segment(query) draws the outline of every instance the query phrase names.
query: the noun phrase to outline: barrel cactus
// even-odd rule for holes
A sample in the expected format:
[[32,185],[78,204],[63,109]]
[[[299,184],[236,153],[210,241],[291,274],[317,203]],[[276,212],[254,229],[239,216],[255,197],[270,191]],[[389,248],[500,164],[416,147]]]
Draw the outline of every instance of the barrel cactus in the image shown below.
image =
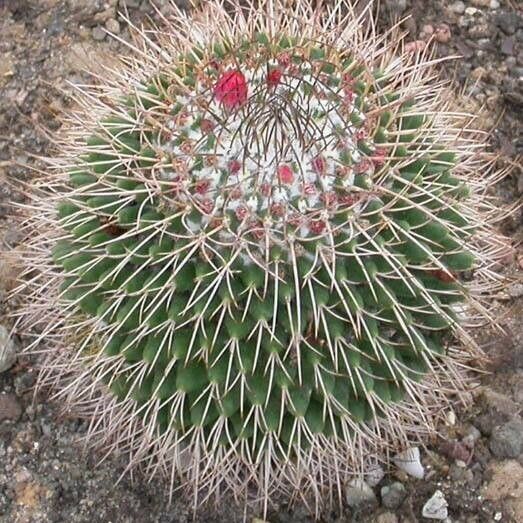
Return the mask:
[[66,409],[90,419],[89,442],[108,451],[123,451],[150,476],[160,472],[191,491],[196,504],[230,495],[240,502],[269,504],[273,499],[301,499],[316,509],[343,497],[342,485],[364,470],[370,454],[382,458],[432,433],[450,400],[468,390],[465,369],[481,354],[467,327],[489,318],[482,305],[499,282],[495,263],[503,253],[504,241],[489,224],[500,215],[486,190],[497,178],[467,115],[459,114],[445,84],[439,80],[429,50],[406,45],[397,28],[382,36],[375,33],[370,6],[356,12],[348,0],[317,7],[313,1],[266,0],[249,7],[211,0],[189,15],[180,11],[162,27],[136,31],[127,56],[113,69],[104,68],[95,86],[78,88],[77,105],[56,137],[57,155],[35,186],[26,221],[28,235],[23,260],[27,268],[19,293],[27,305],[20,313],[19,330],[33,332],[33,347],[45,354],[40,384],[51,387]]

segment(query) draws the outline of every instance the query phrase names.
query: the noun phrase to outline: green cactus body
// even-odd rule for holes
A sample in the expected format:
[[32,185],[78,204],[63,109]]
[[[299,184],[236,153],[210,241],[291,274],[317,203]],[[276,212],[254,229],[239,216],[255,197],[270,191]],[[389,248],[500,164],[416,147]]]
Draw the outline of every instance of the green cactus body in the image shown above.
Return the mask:
[[[282,22],[283,31],[255,30],[241,38],[231,29],[231,38],[211,38],[170,58],[94,117],[90,136],[75,146],[79,154],[69,164],[55,212],[61,233],[49,241],[57,280],[60,284],[59,306],[67,312],[66,324],[90,324],[89,334],[76,341],[86,374],[90,372],[114,406],[122,405],[171,452],[176,463],[182,450],[189,452],[202,476],[206,473],[194,456],[205,452],[214,474],[231,454],[239,467],[254,467],[252,476],[239,474],[236,483],[264,476],[263,492],[284,462],[290,470],[295,488],[321,481],[311,462],[313,454],[324,456],[329,478],[339,466],[344,478],[362,464],[333,464],[359,453],[374,427],[393,426],[426,391],[422,384],[450,359],[447,347],[460,328],[457,318],[461,301],[470,297],[460,274],[479,265],[473,240],[479,221],[470,212],[468,179],[459,171],[460,151],[435,131],[436,116],[427,103],[427,90],[408,89],[398,80],[397,63],[376,57],[365,61],[355,48],[334,44],[320,34],[303,34]],[[423,406],[409,418],[413,426],[425,423]]]

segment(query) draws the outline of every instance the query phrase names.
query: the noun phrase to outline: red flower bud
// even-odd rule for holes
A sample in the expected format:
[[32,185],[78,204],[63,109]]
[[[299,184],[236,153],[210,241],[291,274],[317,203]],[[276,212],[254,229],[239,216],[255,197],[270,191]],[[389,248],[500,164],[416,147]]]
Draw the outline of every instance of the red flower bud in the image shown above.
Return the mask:
[[277,170],[278,176],[280,183],[289,184],[291,184],[294,180],[294,174],[291,168],[287,165],[280,165]]
[[282,75],[282,71],[279,69],[273,69],[268,73],[267,78],[267,83],[269,87],[276,87],[280,82]]
[[327,166],[325,158],[321,155],[319,155],[312,159],[312,167],[315,172],[320,175],[324,175],[326,171]]
[[217,101],[221,103],[228,109],[233,109],[243,104],[247,99],[248,87],[245,77],[242,72],[236,70],[224,73],[218,80],[214,88],[214,95]]

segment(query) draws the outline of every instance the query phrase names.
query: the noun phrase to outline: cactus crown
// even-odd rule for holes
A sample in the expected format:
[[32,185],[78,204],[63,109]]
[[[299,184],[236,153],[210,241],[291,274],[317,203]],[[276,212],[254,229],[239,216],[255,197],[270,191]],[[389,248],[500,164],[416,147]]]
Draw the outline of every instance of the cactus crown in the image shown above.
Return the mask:
[[125,69],[84,98],[85,108],[67,128],[59,170],[52,174],[53,197],[39,200],[40,215],[32,218],[38,233],[30,265],[42,274],[31,282],[38,295],[52,290],[39,314],[45,334],[54,333],[51,377],[58,374],[62,393],[87,413],[96,403],[93,437],[116,442],[154,470],[158,463],[182,475],[200,497],[229,490],[238,495],[268,498],[277,490],[285,495],[312,494],[321,505],[322,488],[340,484],[364,466],[361,454],[400,444],[433,426],[432,407],[463,387],[458,370],[476,349],[452,347],[454,338],[467,336],[458,319],[463,299],[481,309],[461,275],[473,267],[487,278],[484,255],[497,240],[479,214],[489,207],[473,149],[461,136],[471,134],[447,108],[441,84],[435,84],[431,61],[422,54],[409,54],[401,42],[391,43],[363,30],[367,9],[357,16],[347,1],[322,11],[301,0],[292,8],[271,0],[256,8],[235,8],[232,16],[214,1],[191,20],[180,12],[170,34],[142,32]]

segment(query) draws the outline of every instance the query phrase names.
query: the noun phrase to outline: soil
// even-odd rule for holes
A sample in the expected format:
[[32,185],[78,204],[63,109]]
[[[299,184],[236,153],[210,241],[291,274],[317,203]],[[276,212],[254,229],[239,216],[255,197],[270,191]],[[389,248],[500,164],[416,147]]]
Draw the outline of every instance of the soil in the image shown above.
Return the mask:
[[[21,234],[11,217],[13,203],[24,202],[24,184],[51,149],[48,131],[59,127],[59,113],[73,102],[71,83],[86,81],[84,67],[100,60],[106,53],[123,51],[123,45],[102,30],[108,28],[124,40],[129,36],[126,22],[118,13],[127,6],[130,19],[136,24],[158,16],[147,0],[0,0],[0,235],[4,251],[16,246]],[[520,430],[523,401],[523,285],[514,285],[507,291],[510,298],[492,304],[507,311],[503,324],[508,335],[494,338],[485,332],[481,337],[492,362],[474,395],[474,406],[466,411],[456,406],[455,414],[442,429],[442,438],[422,449],[422,461],[427,472],[424,479],[414,479],[392,468],[374,489],[379,501],[381,488],[397,480],[406,488],[406,499],[396,508],[384,508],[383,501],[324,516],[324,521],[365,521],[413,523],[424,520],[421,509],[438,489],[448,503],[448,522],[523,521],[523,437]],[[21,355],[15,364],[0,374],[0,523],[67,522],[181,522],[193,519],[192,508],[177,495],[170,505],[162,482],[147,483],[140,477],[119,479],[125,463],[124,457],[113,456],[98,466],[97,457],[83,452],[78,442],[87,427],[80,419],[60,419],[48,398],[33,398],[32,388],[35,378],[31,361]],[[523,152],[523,15],[516,0],[383,0],[380,12],[380,26],[386,27],[398,16],[413,15],[402,24],[412,41],[436,36],[438,57],[462,56],[441,65],[442,73],[456,82],[466,95],[467,109],[476,114],[482,109],[481,127],[492,130],[490,138],[491,149],[499,154],[499,167],[511,168],[510,174],[494,189],[507,204],[521,202],[523,179],[520,156]],[[507,270],[519,275],[523,269],[523,219],[521,211],[516,211],[499,225],[514,239]],[[7,257],[0,260],[0,324],[9,329],[8,313],[15,304],[5,299],[16,277]],[[237,521],[245,516],[230,506],[198,515],[197,521]],[[304,511],[282,509],[267,516],[272,523],[311,521]],[[155,0],[158,7],[167,14],[170,8],[167,0]],[[23,348],[24,340],[13,338],[19,353]],[[184,8],[190,2],[176,2]]]

